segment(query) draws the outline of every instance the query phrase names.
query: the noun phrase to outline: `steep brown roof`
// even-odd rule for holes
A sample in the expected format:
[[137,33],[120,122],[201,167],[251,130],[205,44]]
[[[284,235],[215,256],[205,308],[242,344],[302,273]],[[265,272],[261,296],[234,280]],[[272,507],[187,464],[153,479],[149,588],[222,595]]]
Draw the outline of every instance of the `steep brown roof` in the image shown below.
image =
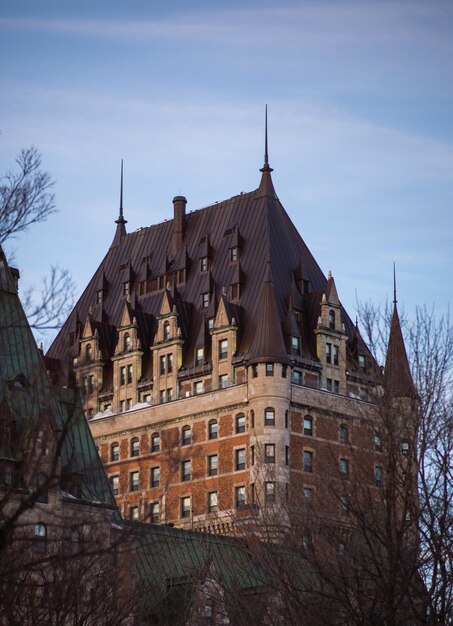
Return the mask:
[[[183,245],[176,257],[172,257],[173,219],[126,234],[117,232],[114,242],[49,350],[48,356],[61,360],[63,370],[68,369],[70,348],[69,335],[78,326],[77,319],[83,323],[96,304],[96,293],[101,283],[105,288],[102,297],[102,319],[96,314],[96,323],[104,327],[98,329],[100,337],[105,337],[109,346],[101,346],[104,352],[112,351],[112,328],[119,328],[124,303],[123,282],[130,281],[130,297],[138,322],[146,317],[147,327],[145,349],[150,346],[152,339],[149,333],[160,310],[163,288],[180,270],[185,272],[185,278],[179,282],[173,296],[179,313],[184,319],[180,324],[185,344],[184,366],[188,366],[193,358],[191,352],[200,338],[201,318],[213,317],[224,288],[231,301],[230,286],[240,281],[241,287],[239,298],[233,302],[240,314],[239,337],[237,352],[247,359],[263,356],[286,360],[287,349],[282,347],[280,339],[266,340],[264,334],[265,321],[261,301],[266,298],[266,315],[275,318],[276,327],[282,329],[288,315],[289,299],[294,307],[303,306],[302,315],[306,315],[305,307],[308,303],[308,318],[313,318],[313,297],[305,295],[303,281],[310,285],[310,292],[322,292],[326,286],[326,279],[311,253],[294,226],[275,193],[269,165],[265,161],[259,188],[186,215]],[[304,325],[302,352],[313,356],[313,325]],[[161,279],[160,288],[145,294],[140,292],[138,284],[146,279],[150,281]],[[201,272],[199,259],[204,255],[209,255],[209,272]],[[272,265],[272,290],[266,282],[266,260]],[[210,293],[209,309],[201,309],[201,293]],[[352,337],[353,325],[348,316],[343,314],[347,333]],[[239,261],[231,262],[231,249],[239,244]],[[121,210],[118,227],[125,227]]]
[[403,397],[415,399],[417,396],[410,369],[401,328],[397,307],[395,302],[391,323],[390,333],[386,358],[384,373],[384,379],[386,392],[392,397],[403,398]]

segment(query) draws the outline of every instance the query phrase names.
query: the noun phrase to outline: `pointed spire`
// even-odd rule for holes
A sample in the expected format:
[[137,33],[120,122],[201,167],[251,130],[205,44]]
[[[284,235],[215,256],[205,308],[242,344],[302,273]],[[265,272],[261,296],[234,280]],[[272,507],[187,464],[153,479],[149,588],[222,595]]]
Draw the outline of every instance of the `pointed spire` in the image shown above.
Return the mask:
[[262,176],[260,184],[258,191],[257,197],[266,196],[277,197],[273,185],[271,175],[272,169],[269,164],[268,149],[268,134],[267,111],[267,105],[266,103],[265,112],[265,143],[264,164],[260,171],[262,172]]
[[114,239],[112,243],[112,246],[118,245],[126,234],[126,230],[125,225],[128,221],[124,219],[123,208],[123,158],[121,161],[121,168],[120,191],[120,201],[119,214],[118,218],[115,222],[117,226]]
[[389,396],[396,398],[416,398],[417,394],[414,385],[407,356],[399,317],[397,309],[396,290],[396,273],[394,264],[394,305],[392,318],[384,372],[386,390]]

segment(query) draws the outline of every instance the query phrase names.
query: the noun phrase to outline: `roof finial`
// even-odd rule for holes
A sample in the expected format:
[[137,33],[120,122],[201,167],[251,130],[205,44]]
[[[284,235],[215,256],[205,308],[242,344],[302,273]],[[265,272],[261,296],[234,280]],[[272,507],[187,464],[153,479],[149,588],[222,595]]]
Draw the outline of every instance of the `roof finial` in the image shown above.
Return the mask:
[[395,261],[393,264],[394,283],[394,298],[393,303],[395,307],[397,303],[396,280],[396,272]]
[[264,164],[260,171],[263,172],[271,172],[274,170],[269,166],[268,149],[268,131],[267,110],[267,103],[265,106],[265,145]]
[[117,220],[116,221],[117,224],[126,224],[127,220],[124,219],[123,210],[123,159],[121,159],[121,169],[120,190],[120,199],[119,216]]

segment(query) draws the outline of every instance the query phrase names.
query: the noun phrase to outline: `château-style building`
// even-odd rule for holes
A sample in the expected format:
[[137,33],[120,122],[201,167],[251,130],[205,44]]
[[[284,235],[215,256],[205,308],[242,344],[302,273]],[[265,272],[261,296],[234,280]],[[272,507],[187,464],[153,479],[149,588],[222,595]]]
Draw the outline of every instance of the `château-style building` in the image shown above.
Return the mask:
[[[253,523],[271,513],[273,524],[291,524],[291,512],[317,500],[327,514],[336,517],[348,516],[348,481],[359,480],[375,490],[382,485],[383,455],[380,426],[368,394],[376,379],[377,367],[356,327],[342,306],[331,272],[325,277],[282,205],[274,189],[268,157],[266,136],[265,159],[258,188],[199,210],[186,212],[187,200],[182,195],[173,198],[173,219],[128,233],[123,212],[122,175],[120,209],[111,247],[46,355],[55,384],[79,387],[86,415],[123,517],[228,533],[236,523]],[[338,491],[330,487],[337,480]]]

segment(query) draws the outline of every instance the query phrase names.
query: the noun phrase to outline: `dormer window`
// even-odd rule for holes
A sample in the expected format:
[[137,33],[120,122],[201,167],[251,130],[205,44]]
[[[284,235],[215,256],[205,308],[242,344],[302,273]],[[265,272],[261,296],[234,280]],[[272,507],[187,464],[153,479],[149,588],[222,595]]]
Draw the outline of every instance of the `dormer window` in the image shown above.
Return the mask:
[[232,300],[236,300],[239,299],[240,295],[240,284],[238,283],[236,283],[231,285],[231,298]]
[[170,324],[168,321],[164,323],[163,330],[163,335],[164,341],[168,341],[170,338]]
[[330,310],[328,316],[328,325],[330,330],[335,330],[335,312],[332,310]]
[[209,304],[209,294],[210,293],[206,292],[201,295],[201,307],[204,308],[208,308]]
[[127,332],[124,338],[124,351],[130,351],[131,349],[131,338],[129,334]]
[[230,260],[233,264],[233,262],[237,262],[238,258],[238,248],[236,247],[234,247],[230,249]]
[[129,282],[126,282],[122,284],[122,295],[124,296],[128,296],[130,292],[130,287]]
[[206,272],[208,269],[208,257],[206,256],[200,258],[200,271],[202,272]]
[[86,346],[86,350],[85,352],[87,361],[91,361],[92,359],[92,348],[91,344],[89,344]]
[[295,336],[291,336],[291,350],[293,355],[298,355],[300,352],[300,341],[299,337]]
[[214,317],[213,319],[212,317],[208,319],[208,330],[211,331],[213,330],[214,326]]
[[359,369],[364,372],[365,372],[366,368],[366,359],[365,355],[361,354],[360,353],[358,357],[358,361]]
[[103,294],[102,290],[98,290],[96,293],[96,303],[98,304],[102,303],[103,298]]
[[204,348],[202,347],[196,349],[195,360],[195,364],[196,366],[200,366],[203,364],[204,360]]

